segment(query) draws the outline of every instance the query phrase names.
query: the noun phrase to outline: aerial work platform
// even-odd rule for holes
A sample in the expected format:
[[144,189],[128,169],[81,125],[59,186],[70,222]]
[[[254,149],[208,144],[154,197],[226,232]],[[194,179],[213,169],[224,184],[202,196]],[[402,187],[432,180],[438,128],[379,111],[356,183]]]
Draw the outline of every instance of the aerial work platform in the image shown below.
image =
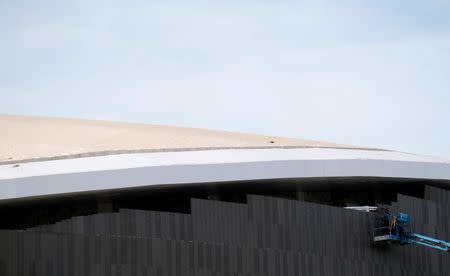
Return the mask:
[[404,213],[400,213],[397,215],[392,215],[387,207],[384,209],[384,214],[383,214],[375,218],[373,237],[374,244],[396,244],[403,245],[416,244],[443,251],[450,252],[450,243],[448,242],[411,232],[409,229],[409,223],[410,219],[408,214]]

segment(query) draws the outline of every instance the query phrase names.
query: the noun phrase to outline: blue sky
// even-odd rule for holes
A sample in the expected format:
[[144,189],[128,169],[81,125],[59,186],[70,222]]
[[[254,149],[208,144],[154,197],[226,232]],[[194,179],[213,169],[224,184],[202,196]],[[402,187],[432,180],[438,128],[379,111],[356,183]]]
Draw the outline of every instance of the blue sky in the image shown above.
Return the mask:
[[286,136],[384,148],[450,158],[450,1],[266,1],[55,1],[14,1],[0,0],[0,113],[57,116],[126,121],[208,128]]

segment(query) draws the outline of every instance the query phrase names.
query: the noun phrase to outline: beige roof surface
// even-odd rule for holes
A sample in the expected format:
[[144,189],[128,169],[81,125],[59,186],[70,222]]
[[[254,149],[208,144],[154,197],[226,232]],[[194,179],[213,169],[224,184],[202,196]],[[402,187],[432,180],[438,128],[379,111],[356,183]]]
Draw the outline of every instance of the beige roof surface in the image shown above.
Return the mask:
[[330,143],[298,139],[210,130],[178,127],[115,122],[74,119],[37,117],[9,115],[0,115],[0,163],[13,163],[19,161],[27,161],[114,154],[132,152],[198,150],[229,148],[259,148],[282,147],[315,147],[338,148],[357,148],[355,147]]

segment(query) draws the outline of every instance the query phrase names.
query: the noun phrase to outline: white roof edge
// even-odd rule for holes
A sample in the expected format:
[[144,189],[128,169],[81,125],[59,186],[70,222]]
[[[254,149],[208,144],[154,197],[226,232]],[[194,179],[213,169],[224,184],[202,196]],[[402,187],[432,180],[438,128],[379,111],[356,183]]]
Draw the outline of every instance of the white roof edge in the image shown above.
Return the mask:
[[113,155],[73,159],[27,163],[19,166],[9,165],[0,166],[0,201],[23,198],[130,188],[164,185],[271,179],[323,177],[350,177],[354,176],[450,180],[450,162],[441,159],[394,152],[369,151],[320,148],[322,149],[293,149],[221,150],[197,152],[174,152]]
[[220,149],[204,151],[153,152],[141,153],[127,153],[115,155],[104,155],[71,159],[53,160],[25,163],[16,163],[5,165],[0,165],[0,179],[20,178],[43,175],[50,175],[85,172],[147,167],[178,165],[211,164],[278,161],[299,160],[377,160],[417,162],[450,164],[450,161],[440,158],[421,156],[399,152],[346,149],[320,148],[273,148],[271,149]]

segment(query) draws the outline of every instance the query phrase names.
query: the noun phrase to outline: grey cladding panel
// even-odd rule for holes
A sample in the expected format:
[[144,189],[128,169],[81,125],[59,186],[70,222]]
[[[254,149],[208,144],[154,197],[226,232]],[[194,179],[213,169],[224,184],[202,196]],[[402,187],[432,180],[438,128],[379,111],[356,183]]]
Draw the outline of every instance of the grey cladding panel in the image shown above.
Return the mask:
[[[243,275],[395,275],[450,275],[450,255],[415,246],[384,248],[374,248],[371,243],[371,214],[307,202],[270,197],[249,195],[247,204],[243,204],[195,199],[191,200],[191,214],[185,214],[140,210],[122,209],[117,213],[105,213],[73,218],[50,225],[46,225],[22,231],[0,230],[0,275],[46,275]],[[427,186],[425,200],[399,195],[392,208],[407,211],[413,218],[413,228],[423,233],[449,239],[450,227],[449,192]]]

